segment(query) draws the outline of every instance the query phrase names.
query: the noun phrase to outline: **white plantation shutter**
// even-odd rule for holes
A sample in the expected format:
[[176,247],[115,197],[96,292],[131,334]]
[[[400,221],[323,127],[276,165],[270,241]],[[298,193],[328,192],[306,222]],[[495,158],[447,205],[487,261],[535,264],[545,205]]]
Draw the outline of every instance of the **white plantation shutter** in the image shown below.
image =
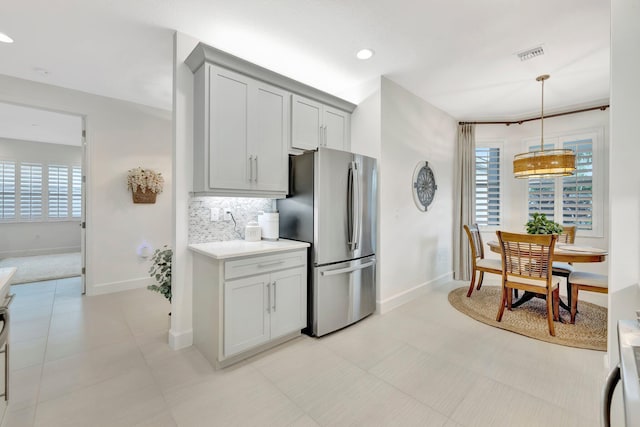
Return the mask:
[[82,195],[81,191],[82,189],[82,172],[81,167],[74,166],[72,169],[72,187],[71,206],[72,218],[80,218],[82,213]]
[[499,147],[476,147],[475,151],[476,177],[476,222],[482,226],[499,226],[501,217],[500,204],[500,165],[501,159]]
[[43,179],[42,181],[43,169],[42,164],[32,163],[21,163],[20,168],[20,218],[27,220],[42,218],[43,212]]
[[576,153],[576,170],[574,176],[563,177],[562,182],[562,223],[566,225],[576,225],[578,230],[592,230],[593,226],[593,142],[590,138],[581,140],[564,142],[562,148],[571,149]]
[[68,166],[54,165],[48,165],[48,218],[67,218],[69,209],[68,205],[69,201],[69,175]]
[[0,220],[6,220],[15,219],[16,215],[16,163],[13,161],[8,161],[0,160]]
[[[555,190],[556,180],[553,178],[528,178],[528,215],[531,220],[533,213],[537,212],[545,214],[547,219],[558,222],[554,219],[555,215]],[[540,150],[540,145],[529,147],[529,151],[535,151]],[[543,149],[549,150],[555,147],[551,144],[545,144]]]

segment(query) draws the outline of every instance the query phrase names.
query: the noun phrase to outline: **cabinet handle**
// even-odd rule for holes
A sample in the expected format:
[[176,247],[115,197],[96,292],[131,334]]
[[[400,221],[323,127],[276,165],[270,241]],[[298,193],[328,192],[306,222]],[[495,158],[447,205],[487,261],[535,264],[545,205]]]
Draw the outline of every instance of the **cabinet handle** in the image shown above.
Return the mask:
[[258,178],[258,155],[254,156],[255,164],[255,176],[254,180],[257,184]]
[[325,147],[326,147],[328,143],[327,132],[327,127],[328,126],[324,125],[324,133],[323,131],[324,139],[324,143]]
[[249,182],[251,182],[253,178],[253,163],[252,161],[253,157],[251,154],[249,157]]
[[273,289],[274,293],[273,304],[273,312],[276,312],[277,294],[277,282],[273,282]]
[[319,127],[319,139],[318,144],[319,146],[323,146],[323,139],[324,141],[323,134],[323,127],[321,124]]
[[267,312],[270,313],[271,311],[271,296],[270,287],[270,283],[267,283],[266,287],[267,289],[268,302],[267,307]]

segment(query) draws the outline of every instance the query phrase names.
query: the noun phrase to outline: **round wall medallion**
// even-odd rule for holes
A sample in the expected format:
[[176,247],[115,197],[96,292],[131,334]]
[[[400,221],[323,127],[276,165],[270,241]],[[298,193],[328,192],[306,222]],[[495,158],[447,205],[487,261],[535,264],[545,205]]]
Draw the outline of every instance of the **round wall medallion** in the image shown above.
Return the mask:
[[417,165],[414,171],[413,178],[413,194],[415,203],[419,210],[424,211],[431,205],[434,199],[437,188],[434,173],[427,161],[420,161]]

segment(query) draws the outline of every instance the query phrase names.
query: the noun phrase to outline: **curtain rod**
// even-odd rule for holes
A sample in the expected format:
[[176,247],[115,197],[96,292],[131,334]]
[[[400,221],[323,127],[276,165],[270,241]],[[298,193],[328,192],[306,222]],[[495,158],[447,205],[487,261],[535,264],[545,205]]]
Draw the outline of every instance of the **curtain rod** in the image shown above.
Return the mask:
[[[472,124],[504,124],[508,126],[514,124],[520,124],[531,121],[540,120],[542,117],[535,117],[526,119],[511,121],[472,121],[470,122],[464,121],[459,122],[459,125]],[[544,118],[550,118],[579,113],[590,111],[597,110],[605,111],[609,107],[608,103],[607,105],[603,105],[577,110],[545,115]]]

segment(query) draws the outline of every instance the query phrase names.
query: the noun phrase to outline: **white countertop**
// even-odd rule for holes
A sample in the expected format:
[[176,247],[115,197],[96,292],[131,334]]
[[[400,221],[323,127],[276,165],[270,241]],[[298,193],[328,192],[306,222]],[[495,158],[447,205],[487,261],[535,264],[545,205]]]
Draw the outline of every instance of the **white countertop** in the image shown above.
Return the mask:
[[263,240],[256,242],[249,242],[242,240],[238,240],[215,242],[192,244],[188,246],[190,250],[212,258],[220,260],[246,256],[300,249],[309,247],[310,243],[281,239],[277,241],[269,241]]
[[15,273],[17,271],[16,267],[9,267],[5,268],[0,268],[0,305],[4,305],[3,303],[9,291],[10,285],[9,283],[12,277]]

